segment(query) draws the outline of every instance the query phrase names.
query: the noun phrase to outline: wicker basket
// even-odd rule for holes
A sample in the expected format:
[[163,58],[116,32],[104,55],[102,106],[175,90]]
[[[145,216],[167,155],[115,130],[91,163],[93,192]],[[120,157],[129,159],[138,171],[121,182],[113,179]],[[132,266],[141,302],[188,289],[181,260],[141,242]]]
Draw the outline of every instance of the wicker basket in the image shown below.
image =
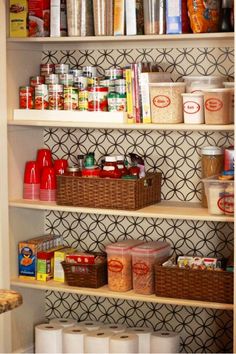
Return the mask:
[[73,286],[91,288],[98,288],[106,284],[107,284],[107,261],[101,263],[95,264],[88,264],[84,265],[68,263],[64,261],[61,263],[64,270],[65,275],[65,279],[68,285]]
[[159,202],[161,199],[161,173],[150,173],[144,178],[136,180],[115,179],[95,178],[77,177],[61,175],[57,175],[57,193],[56,200],[58,205],[67,205],[84,207],[101,208],[116,209],[135,210]]
[[163,297],[178,298],[222,303],[233,303],[233,273],[225,271],[195,270],[176,268],[163,267],[157,264],[155,266],[155,295]]

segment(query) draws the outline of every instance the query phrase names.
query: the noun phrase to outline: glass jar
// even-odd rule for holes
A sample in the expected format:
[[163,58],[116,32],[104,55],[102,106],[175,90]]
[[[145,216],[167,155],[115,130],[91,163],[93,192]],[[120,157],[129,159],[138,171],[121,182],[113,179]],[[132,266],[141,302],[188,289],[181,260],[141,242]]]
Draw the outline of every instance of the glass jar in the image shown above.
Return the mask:
[[[219,147],[215,146],[209,146],[201,149],[201,164],[202,178],[205,178],[220,174],[223,170],[224,166],[224,158],[223,149]],[[202,192],[202,207],[208,207],[206,195],[205,192],[204,187],[203,185]]]
[[121,170],[119,169],[117,165],[117,161],[115,156],[105,156],[105,160],[102,171],[101,170],[100,177],[105,178],[121,178],[122,174]]
[[64,175],[67,176],[81,176],[81,172],[78,167],[74,166],[70,167],[67,167],[66,171]]
[[125,165],[124,158],[124,156],[120,155],[118,156],[116,156],[117,164],[118,169],[121,171],[122,176],[125,175],[129,174],[128,173],[128,170]]

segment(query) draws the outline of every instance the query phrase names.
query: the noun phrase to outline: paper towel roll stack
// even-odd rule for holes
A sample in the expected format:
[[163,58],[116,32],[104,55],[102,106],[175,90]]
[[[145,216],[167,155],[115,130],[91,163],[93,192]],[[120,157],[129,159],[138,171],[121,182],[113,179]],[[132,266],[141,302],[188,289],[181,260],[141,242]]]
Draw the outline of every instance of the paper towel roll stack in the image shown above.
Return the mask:
[[85,337],[88,333],[88,331],[87,330],[82,328],[82,327],[75,326],[73,327],[65,328],[63,329],[62,340],[62,347],[63,353],[71,353],[84,354],[84,347]]
[[62,333],[63,327],[61,326],[56,325],[52,323],[48,323],[50,324],[41,324],[36,326],[35,329],[35,353],[62,353]]
[[50,320],[50,323],[57,325],[59,325],[65,328],[75,326],[77,323],[77,321],[72,319],[60,318],[55,318]]
[[138,353],[150,353],[150,348],[151,334],[154,331],[148,328],[141,327],[132,327],[128,329],[128,332],[136,334],[138,337],[139,344],[139,348]]
[[77,322],[77,326],[80,327],[82,327],[89,331],[95,331],[99,330],[102,326],[102,324],[100,322],[87,320],[88,321],[83,321]]
[[120,325],[114,324],[104,324],[101,328],[107,329],[112,331],[115,334],[122,333],[126,331],[128,329],[125,327]]
[[127,354],[132,353],[138,353],[138,345],[139,347],[138,340],[139,342],[138,337],[136,334],[132,333],[122,333],[118,334],[114,334],[110,339],[110,342],[109,353],[123,353]]
[[153,332],[151,335],[150,349],[150,353],[175,353],[179,353],[180,341],[180,337],[178,333],[172,332],[158,331],[160,332]]
[[89,331],[85,338],[84,349],[84,353],[95,354],[100,353],[104,354],[108,354],[109,352],[109,346],[110,338],[113,334],[114,333],[109,330],[101,329],[102,330],[94,331]]

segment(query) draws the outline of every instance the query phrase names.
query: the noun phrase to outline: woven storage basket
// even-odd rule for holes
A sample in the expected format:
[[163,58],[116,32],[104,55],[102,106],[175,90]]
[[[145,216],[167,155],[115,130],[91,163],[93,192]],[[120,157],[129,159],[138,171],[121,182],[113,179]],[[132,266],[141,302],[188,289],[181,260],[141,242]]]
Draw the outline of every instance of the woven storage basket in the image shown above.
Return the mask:
[[149,173],[146,177],[137,180],[133,180],[101,178],[93,178],[79,177],[60,175],[57,176],[57,193],[56,200],[58,205],[67,205],[84,207],[101,208],[116,209],[135,210],[159,202],[161,199],[161,173]]
[[64,270],[65,275],[65,279],[68,285],[72,286],[83,287],[94,288],[98,288],[106,284],[107,284],[107,261],[103,262],[103,263],[83,265],[77,264],[67,263],[64,261],[61,263]]
[[155,266],[155,295],[163,297],[178,298],[222,303],[233,303],[233,273],[225,271],[195,270],[163,267],[157,264]]

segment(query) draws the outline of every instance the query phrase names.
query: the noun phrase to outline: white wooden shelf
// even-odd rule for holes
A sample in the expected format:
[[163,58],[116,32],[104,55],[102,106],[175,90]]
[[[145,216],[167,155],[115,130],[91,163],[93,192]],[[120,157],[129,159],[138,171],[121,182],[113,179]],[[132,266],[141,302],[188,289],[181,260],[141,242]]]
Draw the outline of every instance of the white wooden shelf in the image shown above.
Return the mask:
[[176,219],[189,220],[195,220],[219,222],[234,222],[233,216],[221,215],[210,215],[207,208],[202,208],[199,203],[181,202],[173,202],[163,201],[160,203],[156,204],[137,210],[124,210],[89,208],[82,207],[62,206],[58,205],[54,202],[50,202],[30,201],[22,199],[17,200],[11,200],[9,204],[12,207],[29,209],[44,210],[50,210],[54,211],[95,214],[106,215],[112,215],[132,217],[151,218]]
[[191,300],[171,298],[162,297],[158,297],[154,295],[146,295],[136,294],[133,290],[126,292],[114,292],[109,290],[107,285],[96,289],[88,288],[75,287],[69,286],[63,283],[53,281],[43,282],[35,280],[25,280],[17,278],[13,278],[11,282],[11,286],[17,286],[27,288],[36,289],[44,291],[48,290],[69,293],[73,293],[92,296],[97,296],[101,297],[121,299],[133,301],[150,302],[154,303],[158,303],[170,305],[175,305],[196,307],[218,309],[229,310],[233,310],[233,305],[231,304],[218,303],[202,301]]

